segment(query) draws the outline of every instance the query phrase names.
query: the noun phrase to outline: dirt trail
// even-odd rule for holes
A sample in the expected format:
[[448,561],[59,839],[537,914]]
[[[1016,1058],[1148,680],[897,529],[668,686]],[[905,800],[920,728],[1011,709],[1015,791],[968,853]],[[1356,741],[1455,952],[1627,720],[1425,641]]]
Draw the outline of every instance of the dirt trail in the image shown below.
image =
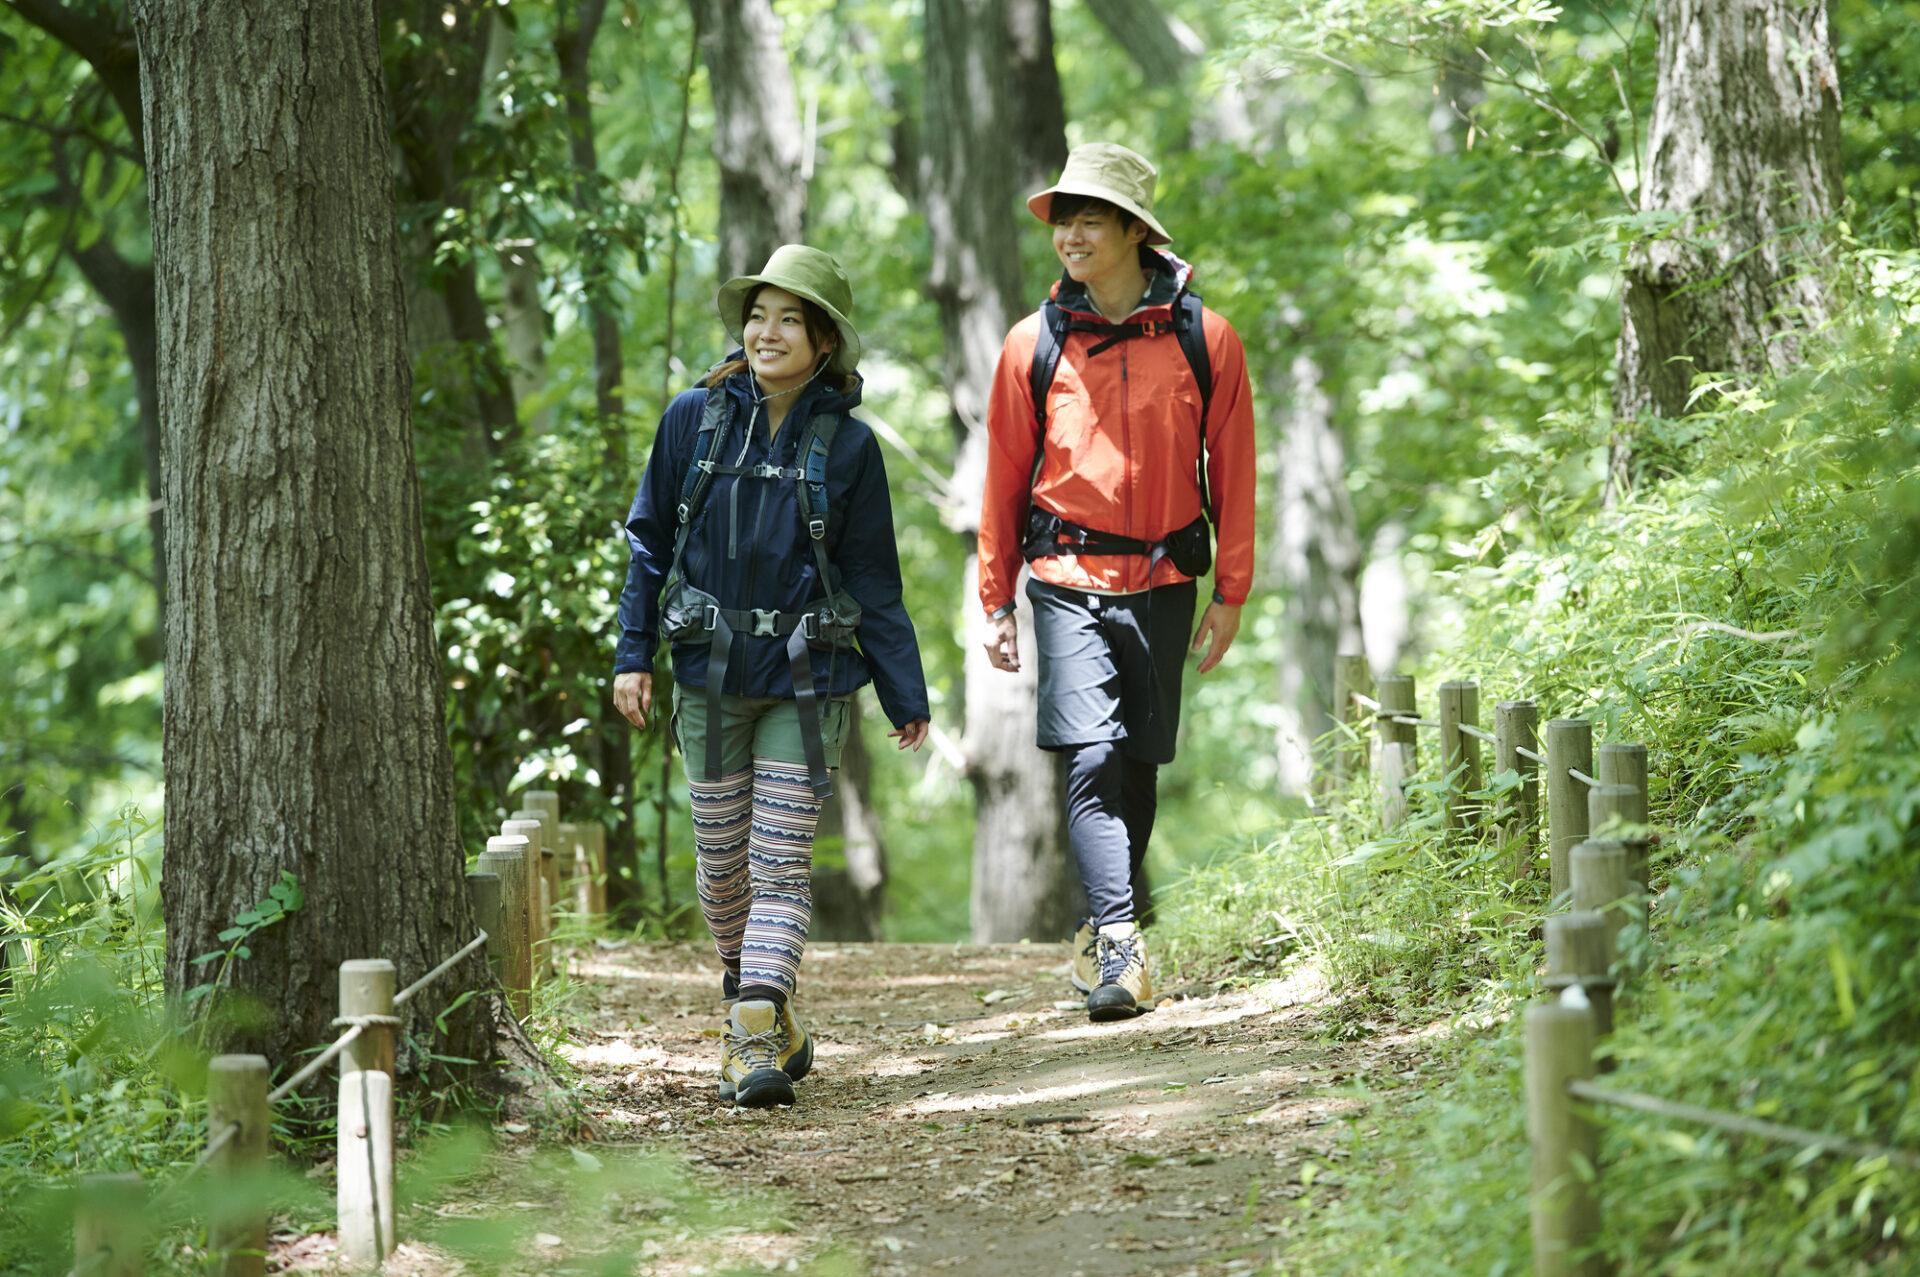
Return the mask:
[[[720,1104],[714,1088],[721,1019],[715,962],[699,945],[632,944],[573,955],[591,1028],[568,1052],[584,1073],[584,1097],[609,1143],[646,1145],[678,1154],[713,1192],[769,1191],[782,1197],[793,1232],[726,1236],[721,1271],[772,1271],[836,1248],[860,1256],[868,1274],[1234,1274],[1260,1271],[1283,1252],[1294,1198],[1338,1187],[1336,1140],[1327,1125],[1355,1106],[1332,1089],[1357,1073],[1379,1076],[1409,1068],[1418,1042],[1384,1033],[1353,1045],[1330,1045],[1316,1029],[1328,1006],[1312,975],[1231,992],[1174,986],[1172,1003],[1124,1024],[1093,1025],[1069,1000],[1066,946],[816,945],[809,950],[798,1011],[817,1041],[815,1067],[793,1108],[751,1113]],[[663,1251],[651,1267],[660,1274],[704,1271]]]

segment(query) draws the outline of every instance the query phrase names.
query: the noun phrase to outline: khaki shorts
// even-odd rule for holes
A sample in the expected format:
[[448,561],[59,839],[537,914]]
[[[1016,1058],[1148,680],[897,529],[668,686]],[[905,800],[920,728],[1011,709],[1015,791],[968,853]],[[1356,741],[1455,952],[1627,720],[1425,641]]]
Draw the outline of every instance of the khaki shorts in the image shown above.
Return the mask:
[[[797,701],[791,698],[747,698],[724,694],[720,697],[723,777],[749,770],[755,757],[804,766],[806,762]],[[705,688],[676,687],[674,730],[686,774],[694,780],[711,781],[721,778],[705,776],[708,720]],[[825,761],[830,769],[839,765],[851,715],[845,697],[819,701],[820,722]]]

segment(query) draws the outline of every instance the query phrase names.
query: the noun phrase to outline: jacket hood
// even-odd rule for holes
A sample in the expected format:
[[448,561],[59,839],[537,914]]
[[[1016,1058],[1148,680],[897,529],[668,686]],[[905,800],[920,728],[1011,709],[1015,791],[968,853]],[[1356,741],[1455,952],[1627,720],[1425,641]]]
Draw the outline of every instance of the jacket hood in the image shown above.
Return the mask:
[[[1150,276],[1146,292],[1136,307],[1134,315],[1151,308],[1171,308],[1177,297],[1189,287],[1193,272],[1190,265],[1167,249],[1143,244],[1138,249],[1141,267]],[[1064,271],[1051,290],[1052,299],[1064,310],[1079,313],[1097,320],[1101,319],[1084,286]]]

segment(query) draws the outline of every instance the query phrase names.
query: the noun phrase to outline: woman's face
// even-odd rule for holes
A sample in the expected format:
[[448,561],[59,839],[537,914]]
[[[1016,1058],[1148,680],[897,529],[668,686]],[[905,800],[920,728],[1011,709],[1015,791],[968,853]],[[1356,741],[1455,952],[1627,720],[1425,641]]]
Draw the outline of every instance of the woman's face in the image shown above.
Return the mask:
[[777,392],[801,384],[814,374],[821,356],[831,349],[830,344],[817,348],[807,330],[802,298],[770,285],[756,294],[745,319],[743,339],[749,365],[768,392]]

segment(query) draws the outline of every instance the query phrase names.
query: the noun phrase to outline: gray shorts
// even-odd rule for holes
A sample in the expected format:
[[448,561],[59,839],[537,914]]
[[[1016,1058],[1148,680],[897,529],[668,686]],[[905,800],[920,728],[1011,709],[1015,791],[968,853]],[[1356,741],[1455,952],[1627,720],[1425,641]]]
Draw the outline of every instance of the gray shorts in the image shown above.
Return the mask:
[[1025,589],[1034,609],[1039,689],[1038,746],[1054,751],[1102,741],[1120,741],[1125,756],[1156,765],[1174,759],[1186,649],[1190,640],[1197,598],[1197,585],[1190,581],[1125,595],[1101,595],[1069,590],[1030,578]]

